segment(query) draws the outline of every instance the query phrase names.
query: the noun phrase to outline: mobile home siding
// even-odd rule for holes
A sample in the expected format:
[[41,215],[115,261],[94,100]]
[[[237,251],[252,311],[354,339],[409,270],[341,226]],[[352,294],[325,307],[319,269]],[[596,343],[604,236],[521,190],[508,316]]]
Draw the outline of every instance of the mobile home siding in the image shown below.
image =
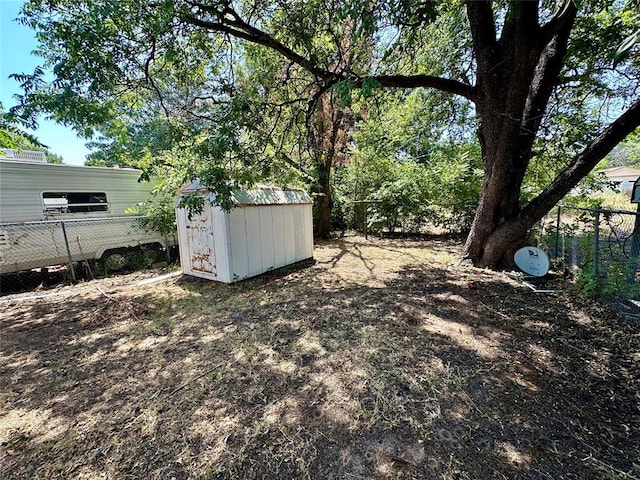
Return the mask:
[[[48,266],[67,262],[71,256],[71,261],[81,261],[100,258],[110,251],[153,244],[166,247],[175,243],[175,238],[165,236],[155,232],[148,232],[143,229],[137,216],[125,214],[128,208],[149,198],[153,184],[137,182],[141,171],[130,169],[115,169],[38,163],[0,158],[0,254],[0,274]],[[108,207],[106,211],[84,211],[68,212],[44,211],[43,192],[58,193],[106,193]],[[68,244],[63,238],[61,221],[65,224]]]
[[[19,222],[73,218],[90,218],[106,216],[121,216],[126,213],[126,209],[147,198],[153,187],[149,182],[138,182],[139,171],[131,169],[115,169],[51,164],[29,163],[16,161],[0,160],[0,222]],[[68,192],[106,192],[109,205],[108,212],[98,212],[45,214],[43,211],[42,192]]]

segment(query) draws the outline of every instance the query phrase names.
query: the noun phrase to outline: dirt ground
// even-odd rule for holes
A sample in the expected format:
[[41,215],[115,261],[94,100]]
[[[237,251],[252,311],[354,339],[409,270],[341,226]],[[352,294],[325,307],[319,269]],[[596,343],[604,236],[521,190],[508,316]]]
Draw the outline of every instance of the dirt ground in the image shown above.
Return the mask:
[[230,285],[177,277],[141,287],[137,281],[154,273],[125,275],[46,292],[48,296],[24,301],[17,296],[0,297],[0,471],[5,479],[465,479],[640,479],[640,337],[598,304],[587,302],[571,293],[538,294],[504,274],[456,266],[460,242],[444,238],[379,240],[349,237],[316,245],[315,263]]

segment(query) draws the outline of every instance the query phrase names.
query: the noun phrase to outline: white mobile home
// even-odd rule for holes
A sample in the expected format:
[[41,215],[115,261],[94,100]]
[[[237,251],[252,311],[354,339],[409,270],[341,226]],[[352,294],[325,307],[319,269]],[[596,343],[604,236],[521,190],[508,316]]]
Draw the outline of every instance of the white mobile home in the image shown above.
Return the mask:
[[15,152],[8,150],[0,159],[0,273],[8,273],[75,261],[99,259],[119,251],[144,245],[166,248],[168,243],[164,235],[146,231],[142,228],[138,217],[126,214],[126,209],[148,198],[152,187],[149,183],[138,182],[140,171],[132,169],[119,169],[49,164],[40,152]]
[[301,190],[284,190],[274,187],[263,186],[250,190],[233,190],[232,197],[235,207],[227,213],[220,207],[211,204],[216,195],[203,189],[196,182],[181,190],[181,195],[198,194],[205,197],[203,212],[189,216],[188,211],[177,204],[176,212],[182,271],[187,274],[221,282],[230,283],[250,277],[313,257],[312,200],[307,193]]

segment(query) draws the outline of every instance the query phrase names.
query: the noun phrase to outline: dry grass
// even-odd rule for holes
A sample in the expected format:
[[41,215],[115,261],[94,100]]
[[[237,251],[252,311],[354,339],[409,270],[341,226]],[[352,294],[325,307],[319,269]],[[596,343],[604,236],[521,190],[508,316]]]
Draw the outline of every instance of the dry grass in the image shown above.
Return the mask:
[[640,478],[639,339],[596,306],[570,297],[537,296],[501,274],[454,266],[460,244],[448,239],[374,240],[351,237],[317,245],[314,265],[229,285],[187,279],[137,287],[131,275],[79,285],[69,295],[2,304],[0,342],[0,468],[4,478],[81,479],[315,479]]
[[595,197],[602,200],[602,208],[606,209],[615,210],[631,211],[634,212],[637,210],[637,205],[632,203],[631,204],[630,193],[623,193],[608,191],[609,192],[601,193]]

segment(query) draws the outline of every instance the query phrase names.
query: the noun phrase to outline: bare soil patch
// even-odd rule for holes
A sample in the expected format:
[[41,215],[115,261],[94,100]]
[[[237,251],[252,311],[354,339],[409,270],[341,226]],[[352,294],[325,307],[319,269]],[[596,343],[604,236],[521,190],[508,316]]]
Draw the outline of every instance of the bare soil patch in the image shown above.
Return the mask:
[[379,240],[349,237],[316,245],[315,264],[228,285],[184,278],[136,287],[137,274],[89,282],[50,297],[20,301],[5,296],[0,307],[0,471],[5,479],[422,479],[639,479],[640,475],[640,335],[628,330],[608,310],[568,294],[539,295],[503,274],[455,266],[460,244],[444,238]]

